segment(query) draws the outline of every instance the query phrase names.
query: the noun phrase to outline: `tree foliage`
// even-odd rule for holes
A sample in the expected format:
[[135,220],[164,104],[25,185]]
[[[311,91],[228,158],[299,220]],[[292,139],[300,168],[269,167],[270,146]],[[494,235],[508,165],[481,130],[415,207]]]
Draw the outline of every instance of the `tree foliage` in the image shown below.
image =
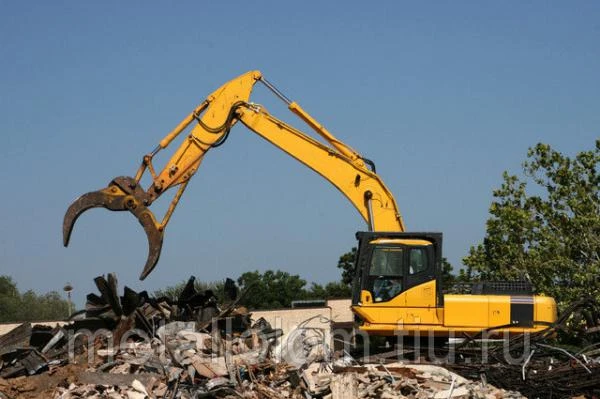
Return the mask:
[[447,289],[457,282],[457,277],[453,273],[453,267],[449,261],[444,257],[442,257],[441,262],[442,284],[443,289]]
[[353,282],[354,274],[355,261],[357,253],[357,248],[353,247],[350,251],[340,256],[337,267],[342,270],[342,283],[351,286]]
[[246,272],[238,278],[238,283],[242,291],[248,288],[248,292],[241,302],[250,309],[269,309],[290,307],[293,300],[299,300],[306,299],[307,293],[304,288],[306,281],[302,279],[297,275],[290,275],[288,272],[267,270],[263,274],[258,271]]
[[530,278],[537,292],[552,296],[563,306],[574,300],[589,296],[600,298],[600,285],[597,280],[600,275],[600,139],[592,150],[580,152],[571,158],[542,143],[529,149],[527,159],[523,164],[524,178],[504,172],[502,186],[493,193],[494,199],[489,209],[490,217],[487,222],[485,238],[482,243],[470,249],[470,254],[462,260],[467,267],[467,273],[482,279],[503,279]]
[[59,320],[67,318],[69,314],[68,302],[62,298],[58,292],[54,291],[45,294],[39,295],[30,290],[22,294],[18,290],[15,282],[8,276],[0,276],[0,322],[13,322],[36,321]]
[[351,290],[351,286],[342,281],[338,282],[330,282],[324,285],[313,283],[312,284],[310,289],[307,293],[307,299],[333,299],[350,298],[352,294]]
[[244,273],[238,280],[241,290],[248,289],[248,293],[241,301],[241,303],[251,309],[270,309],[290,307],[293,300],[320,299],[330,299],[349,298],[351,295],[351,289],[349,285],[342,281],[336,282],[330,282],[324,285],[312,283],[309,289],[306,288],[306,280],[302,279],[299,275],[294,275],[278,270],[274,271],[268,270],[263,273],[256,271]]

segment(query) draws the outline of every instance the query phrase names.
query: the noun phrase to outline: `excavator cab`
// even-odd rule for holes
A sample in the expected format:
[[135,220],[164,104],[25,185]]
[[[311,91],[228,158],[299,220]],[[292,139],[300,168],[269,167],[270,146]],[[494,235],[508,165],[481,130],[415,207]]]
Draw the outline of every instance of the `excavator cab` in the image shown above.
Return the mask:
[[[443,300],[441,280],[441,255],[442,233],[371,232],[357,232],[359,246],[355,266],[355,277],[353,287],[353,307],[362,318],[370,319],[373,312],[381,314],[381,310],[393,307],[425,307],[432,309],[443,307]],[[394,313],[384,312],[393,318]]]
[[442,237],[441,233],[358,232],[359,247],[355,267],[355,279],[353,289],[353,305],[361,303],[361,296],[367,296],[368,302],[377,303],[384,303],[392,300],[408,290],[424,283],[434,281],[438,287],[439,295],[434,298],[436,305],[442,301],[441,288],[441,258],[440,254]]

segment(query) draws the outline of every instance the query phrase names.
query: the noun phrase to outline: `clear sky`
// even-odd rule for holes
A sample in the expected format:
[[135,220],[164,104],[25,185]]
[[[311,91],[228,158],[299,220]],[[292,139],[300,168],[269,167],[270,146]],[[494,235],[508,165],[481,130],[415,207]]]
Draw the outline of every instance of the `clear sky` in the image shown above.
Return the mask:
[[[354,245],[354,232],[366,227],[352,206],[326,181],[238,125],[225,145],[210,154],[188,188],[169,225],[159,266],[144,283],[136,280],[148,254],[144,232],[130,214],[91,210],[77,222],[69,249],[62,248],[61,221],[70,202],[84,192],[102,188],[115,176],[133,174],[143,156],[212,90],[249,69],[258,69],[290,97],[296,100],[340,138],[376,163],[381,176],[395,195],[409,231],[443,231],[445,254],[457,269],[470,247],[482,239],[492,190],[500,184],[502,171],[519,172],[528,147],[542,140],[569,154],[592,148],[600,123],[600,3],[595,1],[555,2],[422,2],[382,1],[122,2],[0,2],[0,184],[0,274],[12,275],[21,290],[60,291],[67,281],[73,284],[78,308],[83,306],[85,293],[95,291],[93,277],[116,270],[122,285],[151,290],[180,282],[193,274],[206,281],[235,277],[248,270],[278,268],[320,283],[339,279],[336,259]],[[264,89],[256,90],[254,101],[265,103],[275,115],[294,122]]]

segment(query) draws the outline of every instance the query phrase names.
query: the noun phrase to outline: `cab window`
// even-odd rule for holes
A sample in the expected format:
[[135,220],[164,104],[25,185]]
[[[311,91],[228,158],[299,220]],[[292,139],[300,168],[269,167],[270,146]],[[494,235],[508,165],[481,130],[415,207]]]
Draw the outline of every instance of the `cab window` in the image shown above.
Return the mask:
[[409,274],[416,274],[425,271],[427,268],[428,263],[427,260],[427,252],[425,248],[410,248],[409,265]]
[[374,302],[380,302],[389,301],[403,291],[403,279],[404,255],[405,253],[401,247],[376,247],[373,252],[369,271],[372,288],[373,298]]
[[403,276],[403,249],[398,247],[376,247],[373,252],[369,274],[372,276]]

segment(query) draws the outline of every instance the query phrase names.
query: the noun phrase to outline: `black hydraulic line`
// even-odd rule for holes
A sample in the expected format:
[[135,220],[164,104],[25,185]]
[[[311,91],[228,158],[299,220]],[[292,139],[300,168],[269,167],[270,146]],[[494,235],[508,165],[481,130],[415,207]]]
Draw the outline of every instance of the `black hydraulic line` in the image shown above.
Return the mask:
[[194,118],[199,124],[203,129],[210,133],[215,134],[224,133],[218,140],[211,144],[205,143],[200,140],[196,138],[194,138],[204,145],[208,145],[212,148],[216,148],[224,144],[228,137],[231,129],[232,123],[236,115],[237,108],[241,106],[246,105],[246,103],[242,101],[237,101],[239,102],[234,103],[230,109],[227,117],[225,121],[221,126],[214,128],[207,125],[201,120],[200,115],[194,114]]
[[376,173],[376,167],[374,161],[371,160],[367,158],[362,157],[362,159],[370,168],[373,173]]
[[240,101],[233,104],[230,109],[225,122],[221,126],[214,128],[208,126],[201,120],[200,115],[196,114],[193,115],[194,117],[203,129],[210,133],[217,134],[221,133],[226,128],[231,125],[231,122],[235,116],[235,113],[238,107],[246,104],[244,101]]

